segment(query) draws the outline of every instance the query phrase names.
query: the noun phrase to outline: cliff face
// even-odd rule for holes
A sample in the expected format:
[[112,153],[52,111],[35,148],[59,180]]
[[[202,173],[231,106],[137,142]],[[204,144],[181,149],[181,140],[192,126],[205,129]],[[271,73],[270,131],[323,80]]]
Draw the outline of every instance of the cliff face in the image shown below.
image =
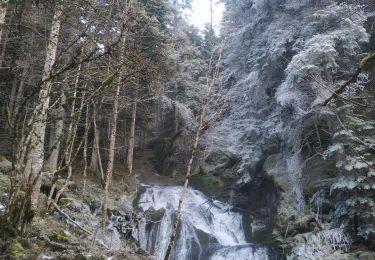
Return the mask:
[[[226,20],[230,25],[229,42],[225,58],[221,82],[229,93],[231,102],[228,114],[207,132],[205,140],[212,150],[229,152],[238,161],[225,169],[231,170],[235,180],[230,183],[234,189],[233,202],[246,210],[245,218],[248,228],[250,240],[269,241],[279,240],[285,247],[291,248],[295,258],[305,251],[308,259],[323,257],[332,249],[344,249],[351,244],[374,248],[373,222],[374,192],[372,170],[374,155],[372,145],[373,113],[366,100],[373,98],[371,75],[365,71],[349,86],[341,99],[337,99],[327,107],[321,107],[321,103],[330,96],[337,86],[349,80],[357,69],[360,61],[371,48],[370,42],[374,18],[370,14],[372,7],[370,0],[361,4],[348,2],[324,0],[319,1],[269,0],[236,0],[227,2]],[[228,171],[209,168],[206,172],[219,178]],[[361,100],[359,104],[348,100]]]

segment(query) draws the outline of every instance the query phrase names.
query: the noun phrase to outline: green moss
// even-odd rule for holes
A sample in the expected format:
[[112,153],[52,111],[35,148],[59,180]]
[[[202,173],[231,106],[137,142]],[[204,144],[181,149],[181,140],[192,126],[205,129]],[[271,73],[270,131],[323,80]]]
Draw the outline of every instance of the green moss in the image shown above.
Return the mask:
[[0,175],[0,192],[8,192],[11,186],[11,182],[9,176],[8,176],[1,174]]
[[218,176],[213,175],[212,173],[206,174],[199,173],[195,175],[194,175],[191,180],[193,186],[202,191],[212,196],[213,195],[217,194],[217,193],[221,191],[219,190],[225,186],[225,182]]
[[282,259],[287,259],[287,257],[292,255],[292,248],[288,246],[284,246],[286,247],[282,247]]
[[263,241],[262,240],[262,244],[277,248],[277,247],[281,247],[282,242],[278,239],[279,238],[273,235],[271,235],[269,236]]
[[53,233],[51,237],[54,241],[63,242],[68,242],[70,239],[70,234],[63,229],[58,229],[54,231],[53,232]]
[[28,255],[26,250],[24,248],[18,241],[14,240],[8,246],[7,251],[8,259],[27,259]]
[[148,219],[153,222],[155,222],[160,221],[163,217],[165,213],[165,209],[163,208],[158,210],[154,210],[152,207],[148,212]]
[[359,66],[362,71],[368,71],[375,67],[375,53],[371,53],[366,56],[366,57],[362,59]]
[[131,237],[126,241],[131,245],[133,245],[137,247],[137,249],[140,245],[139,246],[139,241],[138,241],[132,237]]

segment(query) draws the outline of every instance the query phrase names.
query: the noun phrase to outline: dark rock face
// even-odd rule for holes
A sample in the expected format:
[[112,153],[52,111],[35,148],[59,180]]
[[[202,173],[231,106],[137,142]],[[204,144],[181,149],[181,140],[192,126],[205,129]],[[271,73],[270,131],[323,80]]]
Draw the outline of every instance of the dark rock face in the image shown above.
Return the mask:
[[240,176],[236,173],[236,169],[238,166],[238,159],[234,155],[229,152],[221,151],[222,150],[217,150],[209,153],[204,160],[200,163],[191,180],[191,185],[195,188],[216,199],[227,202],[231,200],[232,195],[233,187],[238,180]]
[[252,181],[246,183],[239,183],[240,176],[237,172],[239,160],[233,154],[219,150],[215,150],[208,154],[203,162],[200,163],[198,169],[192,178],[191,185],[195,188],[214,198],[223,201],[228,202],[234,206],[234,210],[243,214],[243,220],[246,237],[249,242],[259,242],[264,241],[270,238],[276,219],[276,213],[278,204],[280,188],[275,183],[271,176],[267,176],[265,171],[262,168],[264,160],[259,163],[254,169],[248,169],[255,172],[248,174],[252,176]]
[[254,184],[250,183],[243,186],[235,194],[235,198],[233,201],[238,208],[243,208],[245,211],[243,217],[243,221],[248,241],[255,242],[264,243],[271,239],[272,233],[276,220],[276,215],[279,199],[279,190],[276,186],[273,180],[266,177],[258,184]]

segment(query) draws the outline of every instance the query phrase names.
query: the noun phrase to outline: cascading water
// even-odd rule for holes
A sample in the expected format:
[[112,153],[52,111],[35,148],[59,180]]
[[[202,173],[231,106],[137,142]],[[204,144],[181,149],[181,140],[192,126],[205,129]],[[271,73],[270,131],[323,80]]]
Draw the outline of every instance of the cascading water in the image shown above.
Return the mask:
[[[171,259],[176,259],[180,260],[187,259],[212,259],[217,260],[224,259],[229,260],[234,259],[249,260],[256,259],[263,260],[270,259],[270,249],[247,243],[243,228],[241,214],[232,211],[230,206],[221,202],[211,200],[201,192],[191,189],[189,189],[185,197],[182,209],[180,228]],[[160,186],[146,188],[145,192],[140,197],[138,204],[140,210],[145,213],[159,211],[162,215],[157,221],[143,220],[139,223],[138,228],[134,235],[138,240],[142,249],[147,251],[154,255],[156,259],[162,259],[166,251],[172,230],[172,224],[177,206],[182,187]]]

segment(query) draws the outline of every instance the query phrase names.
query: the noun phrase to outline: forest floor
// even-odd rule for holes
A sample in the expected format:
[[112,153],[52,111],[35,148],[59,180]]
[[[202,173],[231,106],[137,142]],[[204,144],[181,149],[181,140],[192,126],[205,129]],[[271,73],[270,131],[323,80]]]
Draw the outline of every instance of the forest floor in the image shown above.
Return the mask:
[[[129,234],[129,226],[133,209],[132,202],[137,192],[137,180],[132,176],[128,176],[123,165],[116,163],[114,171],[112,188],[109,201],[110,223],[104,228],[98,228],[101,218],[100,209],[103,195],[98,173],[88,170],[85,193],[83,197],[83,183],[82,165],[75,165],[71,184],[59,201],[58,208],[49,211],[44,207],[40,207],[38,216],[26,229],[25,234],[12,239],[0,238],[0,259],[113,259],[125,259],[138,260],[149,259],[146,253],[139,249],[137,241]],[[2,198],[6,198],[10,184],[8,175],[0,170],[0,194]],[[39,201],[42,205],[46,203],[47,196],[41,192]],[[6,199],[0,201],[4,206]]]

